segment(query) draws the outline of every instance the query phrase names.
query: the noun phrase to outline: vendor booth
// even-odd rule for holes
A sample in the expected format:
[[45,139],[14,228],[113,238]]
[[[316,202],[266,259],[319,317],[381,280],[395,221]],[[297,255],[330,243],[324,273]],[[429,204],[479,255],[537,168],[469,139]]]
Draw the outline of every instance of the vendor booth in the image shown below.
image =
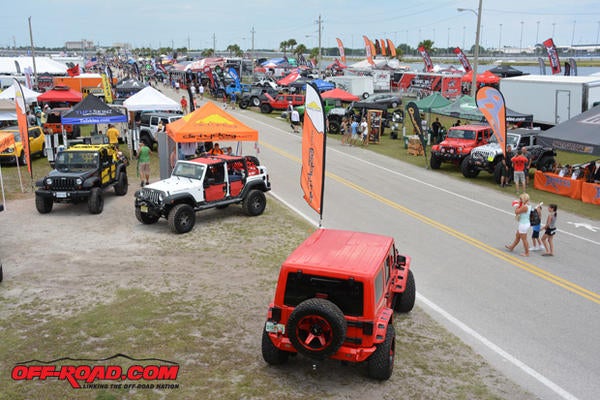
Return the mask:
[[[0,132],[0,153],[12,146],[14,146],[14,137],[12,133],[8,132]],[[5,203],[5,199],[4,184],[3,180],[1,164],[0,165],[0,189],[2,196],[2,201],[1,205]]]
[[258,142],[258,131],[247,126],[238,120],[218,106],[211,102],[208,102],[201,107],[178,120],[166,125],[166,135],[159,133],[158,140],[160,163],[160,171],[161,179],[167,178],[171,173],[170,155],[177,151],[177,145],[188,144],[195,145],[206,142],[218,142],[227,141],[232,142],[251,141]]

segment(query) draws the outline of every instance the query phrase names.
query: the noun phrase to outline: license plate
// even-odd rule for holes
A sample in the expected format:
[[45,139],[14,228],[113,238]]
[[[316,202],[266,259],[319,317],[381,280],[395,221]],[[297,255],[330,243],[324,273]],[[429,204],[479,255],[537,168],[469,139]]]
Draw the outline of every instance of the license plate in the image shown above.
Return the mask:
[[65,192],[56,192],[56,198],[67,198],[67,193]]
[[148,211],[148,207],[144,205],[140,206],[140,211],[144,213],[147,213]]
[[267,321],[266,324],[265,329],[267,332],[285,334],[285,325],[281,324],[278,324],[271,321]]

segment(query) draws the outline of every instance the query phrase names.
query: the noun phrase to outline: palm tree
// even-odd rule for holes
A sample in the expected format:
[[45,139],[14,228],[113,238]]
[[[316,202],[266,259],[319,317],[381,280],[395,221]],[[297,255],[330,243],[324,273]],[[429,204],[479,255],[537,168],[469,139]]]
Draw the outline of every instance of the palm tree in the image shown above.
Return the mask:
[[236,55],[234,56],[239,57],[243,56],[243,52],[238,44],[230,44],[226,49],[228,51],[229,51],[230,55]]
[[288,44],[288,42],[286,41],[281,41],[279,47],[282,52],[283,50],[284,56],[285,58],[287,50]]
[[290,49],[291,52],[294,53],[294,46],[298,45],[296,40],[292,38],[287,41],[287,44]]
[[431,53],[433,48],[434,42],[431,40],[427,39],[422,41],[418,44],[418,47],[423,47],[428,51],[426,52]]
[[293,53],[294,55],[298,56],[308,52],[308,50],[304,44],[298,44],[294,50]]
[[201,56],[206,57],[210,57],[214,55],[214,50],[211,48],[207,48],[209,49],[205,49],[201,52]]

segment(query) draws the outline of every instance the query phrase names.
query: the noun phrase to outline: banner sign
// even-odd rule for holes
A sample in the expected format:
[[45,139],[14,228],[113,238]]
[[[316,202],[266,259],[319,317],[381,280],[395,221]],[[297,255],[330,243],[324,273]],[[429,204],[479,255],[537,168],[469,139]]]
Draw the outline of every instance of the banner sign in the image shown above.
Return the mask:
[[422,57],[425,65],[425,68],[426,72],[432,72],[433,70],[433,65],[429,54],[426,49],[422,46],[421,45],[418,49],[418,50]]
[[454,52],[461,63],[465,71],[465,73],[472,71],[472,68],[466,56],[462,50],[458,47],[454,48]]
[[551,69],[553,74],[560,74],[561,68],[558,53],[552,38],[550,38],[542,42],[547,51]]
[[478,109],[482,112],[492,129],[494,134],[497,139],[505,157],[506,157],[507,148],[506,133],[506,111],[505,102],[502,93],[493,87],[485,86],[479,89],[476,94],[476,101]]

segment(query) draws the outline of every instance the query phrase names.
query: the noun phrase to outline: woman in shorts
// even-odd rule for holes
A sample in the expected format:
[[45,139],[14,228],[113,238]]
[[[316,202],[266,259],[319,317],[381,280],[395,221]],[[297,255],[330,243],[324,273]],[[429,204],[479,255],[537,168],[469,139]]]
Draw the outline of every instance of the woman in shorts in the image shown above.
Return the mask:
[[556,204],[550,204],[548,207],[549,214],[547,218],[547,221],[543,228],[544,233],[541,239],[543,244],[545,248],[545,253],[542,254],[542,256],[553,256],[554,254],[553,239],[556,232],[557,206]]

